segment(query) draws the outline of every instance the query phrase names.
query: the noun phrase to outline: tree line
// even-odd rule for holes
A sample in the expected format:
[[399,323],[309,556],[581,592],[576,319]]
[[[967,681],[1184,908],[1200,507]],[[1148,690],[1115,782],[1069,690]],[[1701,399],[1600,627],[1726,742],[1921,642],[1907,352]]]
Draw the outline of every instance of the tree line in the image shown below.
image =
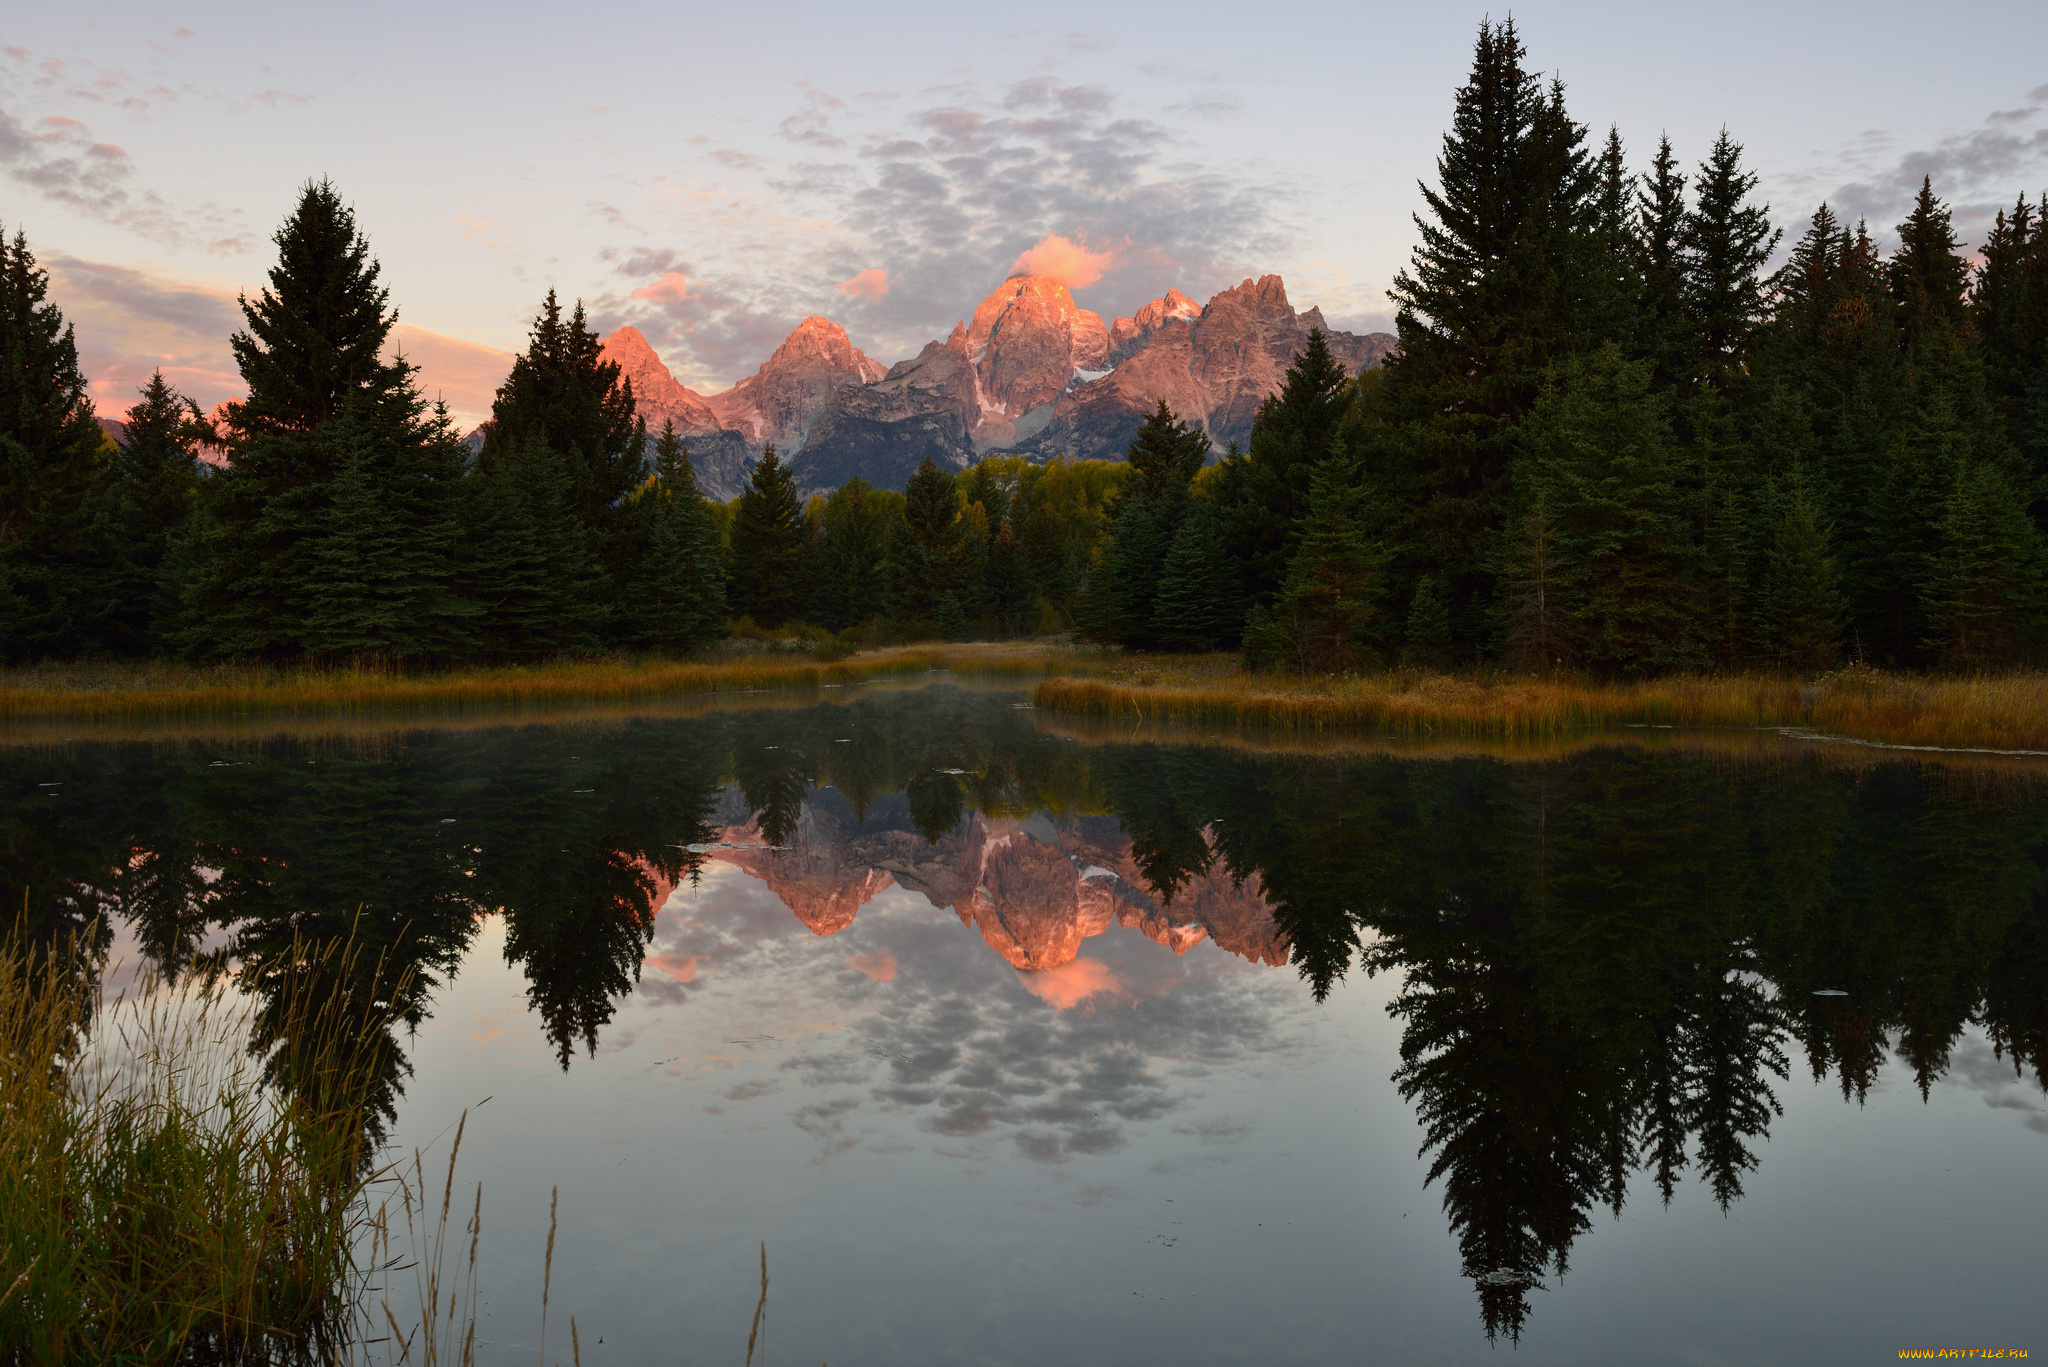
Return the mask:
[[1743,666],[1819,672],[1846,657],[1884,666],[1986,668],[2039,659],[2048,569],[2048,198],[1999,214],[1974,267],[1960,250],[1949,210],[1924,183],[1889,255],[1821,204],[1777,270],[1767,270],[1781,239],[1727,130],[1689,177],[1664,138],[1645,173],[1631,173],[1618,130],[1596,148],[1566,110],[1563,86],[1530,73],[1514,23],[1484,23],[1418,226],[1420,243],[1393,286],[1400,350],[1381,369],[1349,380],[1315,337],[1259,412],[1247,449],[1197,473],[1197,433],[1147,429],[1095,577],[1090,630],[1130,646],[1239,645],[1250,664],[1304,671],[1491,663],[1618,675]]
[[738,629],[831,631],[860,641],[1072,632],[1134,649],[1240,651],[1250,667],[1307,672],[1484,664],[1611,674],[1756,667],[1815,673],[1848,658],[1891,667],[1989,668],[2036,662],[2048,622],[2048,197],[1999,214],[1973,266],[1932,186],[1925,183],[1889,254],[1822,204],[1775,271],[1779,236],[1727,131],[1689,174],[1664,138],[1645,172],[1631,172],[1618,130],[1596,149],[1507,23],[1482,25],[1409,264],[1394,282],[1399,349],[1383,368],[1349,378],[1315,333],[1258,413],[1246,448],[1216,459],[1211,435],[1159,404],[1119,463],[989,457],[959,472],[926,461],[901,494],[856,481],[806,500],[771,447],[733,504],[707,502],[674,430],[652,435],[582,312],[548,295],[473,450],[388,343],[396,316],[353,214],[329,183],[310,184],[276,238],[280,258],[231,341],[248,393],[216,423],[155,376],[113,443],[96,424],[71,337],[23,237],[0,243],[0,633],[8,658],[155,653],[270,659],[522,660],[589,651],[694,652]]

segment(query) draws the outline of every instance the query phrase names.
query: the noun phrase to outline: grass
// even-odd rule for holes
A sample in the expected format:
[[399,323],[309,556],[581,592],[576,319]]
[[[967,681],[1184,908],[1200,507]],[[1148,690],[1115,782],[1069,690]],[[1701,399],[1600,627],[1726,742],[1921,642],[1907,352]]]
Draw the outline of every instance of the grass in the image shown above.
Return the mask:
[[370,1173],[359,1113],[347,1105],[352,1064],[345,1044],[358,1023],[337,1003],[286,999],[281,1009],[300,1039],[328,1042],[317,1056],[301,1058],[308,1084],[285,1096],[266,1086],[248,1048],[250,1010],[217,980],[174,990],[151,978],[97,1011],[95,964],[76,949],[30,950],[16,937],[0,948],[0,1308],[0,1360],[11,1364],[153,1362],[330,1362],[351,1343],[356,1306],[355,1249],[368,1230]]
[[784,652],[702,661],[571,660],[541,665],[421,673],[371,667],[279,669],[250,665],[197,666],[165,661],[47,665],[0,670],[0,724],[161,722],[201,723],[250,718],[314,719],[377,714],[551,711],[588,704],[638,702],[753,691],[806,691],[829,685],[920,674],[935,669],[1021,678],[1086,667],[1081,655],[1040,641],[961,645],[894,646],[827,661]]
[[1755,675],[1683,676],[1640,682],[1602,682],[1567,678],[1465,677],[1409,672],[1321,679],[1244,675],[1225,659],[1134,660],[1100,678],[1047,678],[1035,688],[1036,707],[1078,717],[1295,734],[1363,734],[1415,738],[1539,738],[1584,728],[1631,726],[1786,728],[1883,744],[2006,751],[2048,751],[2048,674],[1945,678],[1845,668],[1811,682]]

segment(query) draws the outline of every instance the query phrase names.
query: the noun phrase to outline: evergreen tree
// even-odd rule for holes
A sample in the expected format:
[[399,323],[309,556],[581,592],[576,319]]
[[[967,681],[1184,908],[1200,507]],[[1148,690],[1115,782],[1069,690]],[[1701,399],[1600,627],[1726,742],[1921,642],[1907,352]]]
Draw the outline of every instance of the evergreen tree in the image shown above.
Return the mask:
[[[1188,486],[1210,448],[1201,429],[1178,422],[1163,399],[1127,449],[1131,475],[1109,503],[1109,542],[1091,571],[1083,608],[1084,628],[1092,638],[1138,649],[1158,649],[1165,643],[1159,632],[1167,623],[1154,612],[1164,568],[1189,506]],[[1314,333],[1289,375],[1304,377],[1297,398],[1311,403],[1310,385],[1325,383],[1333,373],[1336,386],[1343,383],[1342,371],[1330,362],[1320,334]]]
[[1192,498],[1163,560],[1153,607],[1153,637],[1166,649],[1199,651],[1227,647],[1240,636],[1246,611],[1239,579],[1229,559],[1222,520],[1209,498]]
[[163,645],[162,634],[176,611],[176,588],[171,548],[189,521],[200,492],[201,464],[197,450],[209,431],[197,404],[171,387],[158,370],[141,390],[141,401],[127,410],[120,445],[122,500],[120,519],[127,575],[121,594],[121,614],[125,638],[149,648]]
[[1685,196],[1686,179],[1679,169],[1668,135],[1660,138],[1658,150],[1638,197],[1638,234],[1642,287],[1639,317],[1644,335],[1641,347],[1654,364],[1654,385],[1660,390],[1683,384],[1698,372],[1695,338],[1686,306],[1686,266],[1683,253],[1683,232],[1688,214]]
[[1597,163],[1597,187],[1592,204],[1597,272],[1588,277],[1592,292],[1588,305],[1589,327],[1594,336],[1617,339],[1638,339],[1644,288],[1643,258],[1637,233],[1637,178],[1627,171],[1624,147],[1618,129],[1611,126]]
[[914,630],[950,634],[964,624],[965,614],[960,604],[962,551],[958,498],[954,482],[928,458],[907,483],[902,523],[898,525],[889,556],[892,614]]
[[1249,452],[1241,456],[1233,449],[1217,471],[1214,498],[1230,560],[1237,565],[1246,590],[1254,600],[1269,603],[1279,590],[1299,536],[1298,521],[1307,508],[1309,483],[1316,465],[1330,454],[1350,396],[1343,368],[1329,352],[1327,340],[1319,329],[1311,329],[1306,345],[1292,360],[1279,391],[1263,400],[1254,418]]
[[1430,216],[1416,218],[1422,242],[1392,288],[1401,353],[1388,361],[1378,409],[1386,430],[1370,456],[1386,480],[1388,529],[1405,585],[1429,571],[1445,584],[1463,650],[1470,647],[1496,596],[1490,540],[1504,522],[1517,427],[1533,406],[1551,360],[1583,350],[1594,340],[1602,253],[1595,212],[1598,177],[1584,150],[1584,129],[1567,117],[1560,85],[1546,90],[1523,66],[1524,51],[1512,22],[1482,24],[1471,70],[1438,162],[1439,188],[1422,187]]
[[825,568],[824,616],[828,624],[841,629],[854,627],[888,611],[887,565],[891,531],[887,509],[866,480],[856,477],[835,490],[825,506],[823,548]]
[[715,523],[697,488],[688,451],[669,420],[655,446],[655,475],[640,499],[647,524],[641,568],[635,583],[641,644],[669,655],[691,652],[725,636],[727,630],[721,549]]
[[347,400],[358,395],[387,393],[403,383],[403,373],[380,354],[397,319],[353,213],[329,181],[305,184],[295,210],[273,237],[280,256],[268,275],[269,285],[253,303],[244,295],[239,302],[248,328],[231,336],[230,345],[249,392],[244,400],[229,406],[229,426],[241,439],[236,448],[238,464],[270,468],[280,480],[328,477],[332,471],[296,469],[292,445],[266,446],[252,439],[279,434],[309,432],[339,416]]
[[1722,390],[1743,365],[1750,338],[1762,315],[1762,269],[1781,236],[1769,223],[1768,207],[1748,202],[1758,177],[1740,168],[1741,149],[1724,128],[1699,170],[1694,205],[1684,218],[1679,236],[1679,257],[1683,272],[1682,291],[1702,379]]
[[404,549],[386,497],[370,479],[364,452],[359,448],[346,457],[340,471],[331,483],[324,527],[311,541],[309,588],[302,643],[308,652],[328,658],[420,654],[412,635],[407,578],[400,557]]
[[1779,666],[1800,674],[1815,674],[1832,666],[1838,656],[1843,618],[1843,604],[1828,524],[1819,515],[1802,474],[1795,470],[1769,553],[1759,624],[1765,646]]
[[2048,473],[2029,437],[2030,392],[2048,379],[2048,223],[2042,219],[2048,208],[2048,195],[2038,210],[2021,195],[2009,216],[2001,210],[1982,248],[1982,266],[1972,282],[1970,310],[1986,366],[1987,389],[2014,442],[2026,454],[2034,479]]
[[[566,317],[552,289],[535,317],[526,350],[514,359],[512,370],[497,392],[481,455],[491,457],[497,444],[530,435],[541,441],[565,467],[570,513],[580,522],[597,565],[613,586],[605,601],[626,601],[625,582],[638,564],[634,520],[625,507],[626,497],[645,483],[647,435],[644,421],[638,417],[631,385],[616,362],[604,360],[601,339],[589,326],[580,300]],[[614,640],[631,633],[630,612],[600,629]]]
[[1939,652],[1940,663],[1953,668],[1986,668],[2013,665],[2034,655],[2044,584],[2043,536],[2026,515],[2023,502],[2000,471],[1990,465],[1960,466],[1942,514],[1938,541],[1926,580],[1926,619],[1934,634],[1928,644]]
[[1433,575],[1424,575],[1418,582],[1407,614],[1403,650],[1404,663],[1419,668],[1442,669],[1449,665],[1452,642],[1452,625],[1449,598]]
[[1035,622],[1039,601],[1028,561],[1010,526],[1004,524],[989,543],[984,572],[987,604],[1003,631],[1011,635],[1025,634]]
[[1281,594],[1271,611],[1256,606],[1248,616],[1244,638],[1245,664],[1252,669],[1280,668],[1301,673],[1338,672],[1362,667],[1380,637],[1379,607],[1384,595],[1388,552],[1372,537],[1366,510],[1366,490],[1349,461],[1325,460],[1315,469],[1302,538]]
[[497,442],[487,460],[480,458],[468,495],[465,574],[471,598],[480,611],[474,638],[481,651],[500,658],[531,660],[597,648],[594,600],[603,590],[581,522],[573,516],[567,470],[535,434],[529,432]]
[[119,501],[118,474],[89,399],[70,325],[47,299],[47,278],[18,230],[11,244],[0,232],[0,650],[12,660],[131,646],[117,619],[123,573],[115,514]]
[[1504,599],[1502,642],[1505,658],[1516,667],[1547,671],[1563,663],[1570,653],[1566,630],[1567,620],[1556,597],[1557,566],[1554,529],[1548,511],[1547,494],[1539,487],[1530,506],[1518,519],[1501,573],[1507,589]]
[[1531,502],[1543,497],[1554,532],[1557,598],[1582,663],[1602,673],[1649,673],[1701,665],[1706,658],[1698,640],[1698,548],[1689,531],[1667,420],[1651,390],[1651,365],[1627,362],[1616,347],[1606,346],[1589,358],[1561,361],[1554,388],[1547,392],[1527,426],[1528,455],[1518,478]]
[[1886,278],[1901,343],[1910,358],[1938,334],[1943,339],[1964,331],[1968,316],[1966,293],[1969,265],[1958,252],[1949,208],[1931,194],[1931,179],[1925,178],[1907,219],[1898,226],[1900,246],[1887,265]]
[[747,489],[741,494],[735,510],[729,559],[730,600],[734,608],[762,627],[774,628],[799,616],[809,590],[802,577],[808,530],[790,471],[770,445],[755,466]]
[[[1207,434],[1196,424],[1179,422],[1163,398],[1127,447],[1126,458],[1132,473],[1120,496],[1156,498],[1174,488],[1185,489],[1208,457],[1211,447]],[[1321,331],[1312,329],[1307,347],[1290,371],[1316,367],[1317,384],[1333,376],[1335,387],[1343,384],[1343,372],[1329,356]],[[1287,398],[1285,386],[1277,397]]]

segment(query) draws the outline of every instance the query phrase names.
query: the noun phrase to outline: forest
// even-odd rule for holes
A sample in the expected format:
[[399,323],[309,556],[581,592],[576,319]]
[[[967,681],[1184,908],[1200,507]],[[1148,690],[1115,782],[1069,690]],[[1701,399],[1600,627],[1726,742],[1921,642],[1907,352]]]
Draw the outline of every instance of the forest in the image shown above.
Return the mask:
[[1482,24],[1405,268],[1393,283],[1400,350],[1383,367],[1348,377],[1315,335],[1260,410],[1246,450],[1222,452],[1162,402],[1119,463],[990,455],[961,471],[925,463],[900,494],[856,481],[804,501],[771,447],[731,505],[700,496],[684,442],[648,427],[582,310],[548,295],[477,439],[467,439],[388,344],[397,314],[354,212],[330,182],[309,183],[275,238],[279,258],[230,341],[247,393],[215,419],[156,375],[110,437],[93,409],[73,336],[22,233],[0,245],[0,649],[9,661],[170,656],[292,664],[376,660],[414,670],[604,654],[675,656],[778,633],[830,651],[894,641],[1054,635],[1147,651],[1239,651],[1247,669],[1305,674],[1484,667],[1620,678],[1726,669],[1814,675],[1841,663],[1976,672],[2038,663],[2048,601],[2048,201],[2019,197],[1972,250],[1958,240],[1949,207],[1924,183],[1890,250],[1821,204],[1787,249],[1728,131],[1690,171],[1664,138],[1638,172],[1616,128],[1599,140],[1568,112],[1563,85],[1532,72],[1513,21]]

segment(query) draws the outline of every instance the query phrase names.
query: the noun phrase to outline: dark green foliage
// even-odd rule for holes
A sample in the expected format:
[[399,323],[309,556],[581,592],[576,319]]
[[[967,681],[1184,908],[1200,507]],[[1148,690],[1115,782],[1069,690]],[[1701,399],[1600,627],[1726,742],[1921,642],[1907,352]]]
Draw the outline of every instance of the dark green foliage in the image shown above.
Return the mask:
[[825,505],[823,524],[824,583],[822,608],[826,624],[841,629],[856,626],[886,612],[888,604],[888,555],[893,526],[888,507],[865,480],[857,478],[837,488]]
[[1329,459],[1318,466],[1311,481],[1308,510],[1299,544],[1281,592],[1270,612],[1258,606],[1248,616],[1242,652],[1248,669],[1283,669],[1301,673],[1350,671],[1366,664],[1384,631],[1379,614],[1386,591],[1387,550],[1372,536],[1366,509],[1366,492],[1350,462]]
[[1637,249],[1640,254],[1642,353],[1654,362],[1656,387],[1661,389],[1680,384],[1697,373],[1697,356],[1686,305],[1686,275],[1683,254],[1683,232],[1687,216],[1684,175],[1678,170],[1678,161],[1667,135],[1663,137],[1638,197]]
[[697,650],[727,635],[722,552],[715,522],[697,487],[688,451],[670,421],[655,445],[655,477],[639,497],[638,506],[645,525],[641,541],[643,560],[633,584],[639,643],[662,654],[681,654]]
[[1184,487],[1169,485],[1156,495],[1123,494],[1116,504],[1109,542],[1090,573],[1081,611],[1083,629],[1093,639],[1137,649],[1160,649],[1166,644],[1161,631],[1172,631],[1175,625],[1155,612],[1165,565],[1191,501]]
[[1438,162],[1439,187],[1423,187],[1430,216],[1416,219],[1421,242],[1389,293],[1396,307],[1401,354],[1389,361],[1376,417],[1387,426],[1371,455],[1385,482],[1389,528],[1403,602],[1422,572],[1435,573],[1452,600],[1462,651],[1474,646],[1497,594],[1492,538],[1506,517],[1517,427],[1535,403],[1549,364],[1599,341],[1595,329],[1615,316],[1597,281],[1614,273],[1604,264],[1599,214],[1600,177],[1583,147],[1585,130],[1565,112],[1561,85],[1544,86],[1523,64],[1523,49],[1512,20],[1497,26],[1482,22],[1471,71]]
[[1969,275],[1968,264],[1958,252],[1949,209],[1931,193],[1931,181],[1925,178],[1910,214],[1898,227],[1900,247],[1887,266],[1886,277],[1900,339],[1910,357],[1929,342],[1960,331],[1967,319],[1966,292]]
[[127,576],[121,594],[124,636],[138,644],[161,649],[167,643],[161,635],[176,609],[176,584],[172,555],[173,545],[191,518],[200,490],[201,464],[197,450],[209,432],[197,405],[167,384],[159,370],[141,390],[141,401],[127,411],[120,447],[122,499],[121,518]]
[[1683,273],[1683,298],[1700,372],[1682,378],[1703,380],[1724,389],[1737,371],[1762,312],[1761,271],[1781,236],[1770,225],[1767,207],[1748,202],[1758,177],[1740,168],[1741,149],[1724,128],[1699,170],[1692,209],[1685,214],[1678,237],[1678,254]]
[[280,256],[268,275],[269,285],[254,302],[241,298],[247,329],[229,340],[249,392],[244,400],[229,407],[229,424],[247,449],[257,437],[313,430],[339,416],[347,400],[358,395],[386,393],[403,382],[402,373],[380,355],[397,317],[379,280],[380,269],[356,225],[354,214],[329,181],[304,185],[296,209],[273,237]]
[[1433,575],[1425,575],[1418,581],[1407,615],[1402,659],[1409,665],[1426,668],[1443,668],[1449,661],[1453,637],[1449,597]]
[[1165,649],[1202,651],[1229,647],[1241,636],[1245,613],[1243,594],[1235,567],[1229,562],[1223,522],[1210,499],[1192,498],[1163,560],[1153,608],[1153,635]]
[[1669,428],[1659,400],[1651,394],[1649,363],[1629,363],[1611,345],[1585,359],[1567,359],[1527,425],[1528,457],[1517,478],[1531,503],[1541,496],[1554,534],[1557,605],[1571,625],[1569,634],[1577,662],[1602,673],[1642,673],[1696,666],[1706,658],[1698,640],[1698,549],[1688,530]]
[[987,606],[1003,632],[1010,635],[1026,634],[1034,625],[1039,598],[1028,558],[1009,525],[1003,525],[990,542],[985,556],[983,578],[986,590]]
[[1759,621],[1762,645],[1781,667],[1802,674],[1815,674],[1832,666],[1837,659],[1843,620],[1843,604],[1829,526],[1822,519],[1800,473],[1794,471],[1769,551]]
[[552,451],[531,433],[500,441],[479,463],[468,492],[464,571],[471,599],[480,609],[474,638],[485,656],[526,660],[597,648],[593,598],[602,591],[583,525],[572,513],[566,470]]
[[[1155,499],[1175,489],[1185,489],[1207,459],[1211,449],[1209,438],[1198,424],[1180,422],[1162,398],[1130,444],[1125,457],[1132,473],[1122,492],[1124,496]],[[1320,353],[1323,362],[1334,370],[1335,382],[1341,386],[1343,375],[1330,359],[1320,332],[1312,331],[1307,349],[1295,364],[1299,368],[1314,363],[1311,358]]]
[[1279,591],[1299,537],[1298,522],[1307,508],[1309,484],[1316,466],[1332,452],[1350,395],[1349,384],[1320,330],[1312,329],[1303,350],[1293,358],[1279,391],[1263,400],[1255,417],[1249,452],[1240,456],[1234,448],[1219,470],[1214,496],[1230,561],[1238,567],[1245,593],[1254,601],[1269,604]]
[[802,577],[809,532],[789,469],[770,445],[753,470],[748,489],[741,494],[735,510],[728,561],[729,601],[733,609],[764,627],[775,628],[799,615],[809,590]]
[[11,243],[0,233],[0,649],[10,659],[133,646],[117,617],[122,576],[116,514],[119,504],[118,476],[111,447],[98,426],[79,365],[71,328],[47,297],[47,278],[18,231]]
[[1939,652],[1939,663],[1954,668],[2004,667],[2033,658],[2037,643],[2047,560],[2041,535],[2026,514],[2023,501],[1996,467],[1960,467],[1943,509],[1925,580],[1925,619],[1933,635],[1927,645]]
[[917,631],[951,635],[965,623],[965,611],[960,599],[966,588],[964,569],[968,554],[959,517],[960,510],[954,482],[928,458],[910,480],[905,492],[902,522],[897,525],[889,552],[890,598],[893,614]]

